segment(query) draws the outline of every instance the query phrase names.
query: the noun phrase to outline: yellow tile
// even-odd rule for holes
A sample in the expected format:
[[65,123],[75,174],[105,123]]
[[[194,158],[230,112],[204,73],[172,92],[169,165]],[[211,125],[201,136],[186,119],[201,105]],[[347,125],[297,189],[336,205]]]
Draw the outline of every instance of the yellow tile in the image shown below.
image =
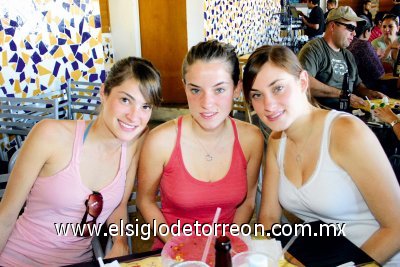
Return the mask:
[[71,77],[72,79],[77,81],[78,80],[79,80],[82,75],[82,72],[80,70],[76,70],[71,73]]
[[76,43],[80,44],[82,40],[82,39],[81,35],[78,33],[76,33]]
[[95,24],[94,17],[93,15],[89,17],[89,24],[91,28],[95,28]]
[[0,71],[0,84],[4,85],[5,81],[2,73]]
[[89,69],[88,68],[88,73],[89,73],[93,74],[96,73],[96,69],[97,68],[93,67]]
[[10,42],[12,39],[13,38],[9,35],[6,35],[5,40],[6,43]]
[[20,84],[21,83],[17,80],[15,80],[14,85],[14,93],[20,93],[22,92]]
[[91,38],[90,37],[89,42],[90,47],[95,47],[98,43],[98,41],[93,38]]
[[54,35],[50,35],[50,44],[53,45],[57,45],[58,44],[57,39]]
[[8,66],[8,64],[7,51],[3,51],[2,54],[2,65],[3,67]]
[[26,53],[22,52],[21,52],[23,60],[25,63],[26,64],[27,64],[30,58],[30,55]]
[[51,74],[51,71],[42,66],[39,65],[37,66],[38,68],[39,75],[42,75]]
[[99,58],[95,60],[94,63],[99,65],[103,64],[103,58]]
[[33,91],[33,95],[35,96],[38,95],[42,93],[40,89],[36,89]]
[[52,85],[54,81],[55,78],[54,75],[51,75],[48,83],[48,87]]
[[88,61],[90,57],[85,53],[83,55],[82,53],[83,62],[87,62]]
[[60,46],[54,54],[53,57],[55,58],[59,58],[64,56],[64,53],[62,48]]
[[72,61],[70,62],[75,61],[75,58],[73,54],[71,52],[67,57],[69,61]]

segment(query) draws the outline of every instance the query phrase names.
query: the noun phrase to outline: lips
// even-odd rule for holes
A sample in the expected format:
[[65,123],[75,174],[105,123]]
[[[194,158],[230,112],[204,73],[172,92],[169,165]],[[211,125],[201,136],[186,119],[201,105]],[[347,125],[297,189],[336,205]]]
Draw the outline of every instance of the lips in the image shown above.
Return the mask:
[[128,130],[133,130],[137,128],[137,126],[135,125],[130,124],[126,123],[123,122],[119,120],[119,123],[122,128]]
[[200,113],[200,116],[205,119],[209,119],[213,117],[218,113],[216,112],[202,112],[204,113]]
[[275,121],[279,119],[281,115],[282,116],[284,113],[284,111],[278,111],[280,112],[276,112],[272,114],[264,116],[270,121]]

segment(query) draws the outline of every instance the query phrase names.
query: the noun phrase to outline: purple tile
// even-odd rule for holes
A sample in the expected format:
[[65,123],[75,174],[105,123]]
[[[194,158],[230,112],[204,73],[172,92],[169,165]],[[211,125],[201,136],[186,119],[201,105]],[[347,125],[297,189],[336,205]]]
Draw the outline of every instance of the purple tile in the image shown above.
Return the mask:
[[79,45],[71,45],[70,47],[72,51],[73,55],[77,55],[76,54],[79,48]]
[[88,68],[92,68],[94,65],[93,59],[91,57],[85,64]]
[[25,63],[22,58],[19,58],[16,69],[16,72],[21,72],[23,71],[25,67]]
[[61,64],[59,62],[55,62],[54,70],[53,71],[53,75],[56,77],[58,74]]
[[71,63],[72,69],[74,70],[78,70],[79,69],[79,65],[78,62],[75,61]]
[[31,57],[32,61],[36,64],[38,64],[41,60],[41,59],[40,55],[36,52],[34,52]]
[[33,48],[29,42],[25,40],[24,43],[26,49],[29,50],[33,49]]
[[100,15],[96,15],[94,18],[95,26],[95,28],[101,28],[101,17]]
[[82,35],[82,43],[86,42],[89,38],[90,39],[91,36],[90,33],[86,32],[85,31]]
[[64,45],[65,44],[67,40],[63,38],[58,38],[58,45]]
[[91,49],[93,58],[95,59],[99,58],[97,56],[96,50],[97,49],[93,48]]
[[43,55],[48,52],[48,50],[45,44],[41,41],[40,41],[38,45],[39,51],[41,56],[42,55]]
[[79,52],[77,52],[75,56],[75,58],[79,61],[83,63],[83,57],[81,53]]
[[12,57],[9,59],[9,63],[17,63],[18,61],[18,54],[16,53],[14,53]]
[[5,31],[6,34],[12,36],[14,36],[15,32],[15,28],[6,28]]
[[89,77],[89,82],[96,82],[98,79],[98,74],[90,74]]

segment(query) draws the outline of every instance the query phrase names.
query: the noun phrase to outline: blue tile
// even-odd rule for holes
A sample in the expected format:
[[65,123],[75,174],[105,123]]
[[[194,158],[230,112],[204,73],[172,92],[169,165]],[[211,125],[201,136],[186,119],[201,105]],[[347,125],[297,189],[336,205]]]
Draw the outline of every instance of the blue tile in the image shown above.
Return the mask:
[[80,5],[80,0],[74,0],[75,5],[79,7]]
[[101,17],[100,15],[96,15],[94,16],[95,28],[101,28]]
[[78,70],[79,69],[79,65],[78,62],[75,61],[71,63],[71,65],[73,69],[74,70]]
[[77,54],[76,52],[75,58],[79,61],[83,63],[83,57],[81,53],[79,51]]
[[57,45],[53,46],[53,47],[50,51],[49,53],[52,55],[54,55],[54,54],[57,50],[59,47],[60,46]]
[[14,36],[15,32],[15,28],[6,28],[5,31],[6,34],[12,36]]
[[32,65],[32,68],[35,74],[38,74],[38,70],[36,66],[37,65]]
[[95,59],[99,58],[97,56],[96,50],[97,49],[93,48],[91,49],[93,58]]
[[71,45],[70,47],[74,56],[75,56],[79,48],[79,45]]
[[58,62],[56,62],[53,70],[53,74],[56,78],[57,77],[61,64]]
[[13,20],[9,20],[11,21],[9,22],[11,27],[18,27],[18,25],[17,21]]
[[75,27],[75,20],[73,17],[70,21],[70,25],[71,27]]
[[16,72],[21,72],[23,71],[25,67],[25,63],[22,58],[19,58],[16,69]]
[[98,81],[98,74],[90,74],[89,77],[89,82],[94,82]]
[[93,59],[91,57],[85,64],[88,68],[92,68],[94,65]]
[[33,48],[29,42],[25,40],[24,39],[24,44],[26,49],[29,50],[33,49]]
[[81,36],[83,32],[84,20],[84,19],[82,18],[79,24],[79,33]]
[[90,33],[86,32],[85,31],[82,35],[82,43],[86,42],[89,38],[90,39],[91,36]]
[[40,41],[38,45],[40,55],[43,55],[48,52],[48,50],[45,44],[41,41]]
[[18,54],[16,53],[14,53],[12,57],[9,59],[9,63],[14,63],[18,62]]
[[68,62],[68,59],[64,56],[62,59],[63,62],[66,63]]
[[36,64],[38,64],[41,60],[41,59],[40,55],[36,52],[34,52],[31,57],[32,61]]
[[64,32],[65,26],[64,19],[62,19],[58,26],[59,31],[62,33]]
[[63,38],[58,38],[58,45],[64,45],[65,44],[67,40]]
[[102,82],[104,82],[106,78],[106,74],[105,70],[102,70],[100,76],[101,83]]
[[63,2],[62,5],[62,6],[65,10],[69,12],[70,10],[70,4],[68,3]]
[[70,38],[71,38],[71,33],[69,29],[65,28],[64,31],[65,34]]

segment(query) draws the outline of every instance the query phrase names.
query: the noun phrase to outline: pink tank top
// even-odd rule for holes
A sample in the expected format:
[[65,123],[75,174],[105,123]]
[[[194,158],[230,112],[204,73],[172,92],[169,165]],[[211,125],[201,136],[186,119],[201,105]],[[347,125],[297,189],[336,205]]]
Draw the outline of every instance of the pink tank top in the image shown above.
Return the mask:
[[[215,182],[206,182],[197,180],[189,173],[184,164],[181,149],[180,141],[182,129],[182,116],[178,120],[178,128],[176,144],[172,153],[169,161],[164,169],[160,184],[162,212],[168,224],[176,223],[179,218],[181,226],[186,223],[193,225],[196,219],[199,223],[212,223],[217,207],[221,207],[221,212],[218,223],[232,223],[237,208],[245,198],[247,193],[247,162],[239,142],[236,125],[233,119],[230,119],[232,124],[235,138],[234,142],[230,168],[225,176],[221,179]],[[159,239],[154,245],[154,248],[161,246]]]
[[[72,235],[71,230],[67,236],[57,236],[54,223],[80,223],[86,210],[85,202],[92,191],[82,183],[79,170],[80,156],[83,145],[83,136],[85,129],[85,121],[77,121],[76,133],[73,148],[72,159],[66,168],[49,177],[38,177],[35,182],[28,196],[24,212],[18,219],[3,251],[0,255],[0,266],[59,266],[90,261],[92,256],[91,238],[77,237]],[[126,171],[125,165],[126,153],[126,147],[123,143],[121,150],[120,166],[117,174],[111,183],[99,191],[103,197],[103,210],[97,219],[97,223],[104,223],[121,201],[125,189]]]

